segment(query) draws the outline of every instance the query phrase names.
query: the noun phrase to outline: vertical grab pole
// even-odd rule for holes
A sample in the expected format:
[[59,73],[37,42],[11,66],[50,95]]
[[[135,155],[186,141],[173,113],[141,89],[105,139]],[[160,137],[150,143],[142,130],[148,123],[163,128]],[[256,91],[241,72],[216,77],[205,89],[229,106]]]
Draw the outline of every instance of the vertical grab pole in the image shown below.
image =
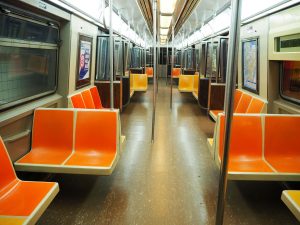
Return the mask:
[[167,69],[166,70],[166,86],[168,83],[168,67],[169,57],[168,44],[168,39],[167,42],[167,51],[166,64]]
[[171,83],[170,88],[171,86],[170,91],[170,109],[172,109],[172,104],[173,98],[172,94],[173,84],[173,77],[174,61],[174,25],[172,22],[172,50],[171,65]]
[[157,0],[153,0],[153,38],[153,102],[152,121],[152,130],[151,139],[153,143],[154,141],[155,122],[156,98],[156,76],[157,72],[156,69],[157,65],[156,54],[156,18],[157,14],[156,10],[157,4]]
[[113,75],[113,40],[113,36],[112,19],[112,13],[113,5],[112,7],[113,1],[114,0],[109,0],[109,8],[110,12],[109,17],[110,15],[109,30],[109,41],[110,45],[109,49],[110,59],[110,108],[113,109],[114,109],[114,91],[113,80],[114,82]]
[[234,96],[235,87],[236,81],[237,67],[237,63],[239,47],[240,34],[241,14],[241,8],[242,0],[232,0],[231,3],[232,12],[231,17],[230,33],[229,44],[229,48],[227,66],[226,94],[225,97],[225,129],[224,140],[223,159],[221,163],[221,167],[219,182],[218,200],[216,218],[216,225],[221,225],[223,224],[225,204],[226,203],[227,183],[228,164],[229,158],[229,153],[231,130],[232,118],[233,114]]

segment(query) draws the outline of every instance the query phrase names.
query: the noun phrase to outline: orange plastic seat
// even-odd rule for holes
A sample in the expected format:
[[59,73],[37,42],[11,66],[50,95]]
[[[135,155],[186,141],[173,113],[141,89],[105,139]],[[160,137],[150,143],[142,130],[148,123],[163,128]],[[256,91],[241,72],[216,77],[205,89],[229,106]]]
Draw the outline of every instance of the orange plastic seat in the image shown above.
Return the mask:
[[92,95],[89,89],[87,90],[85,90],[81,92],[81,94],[83,98],[83,100],[87,109],[95,109],[95,107]]
[[300,116],[286,116],[280,115],[276,116],[274,115],[270,116],[266,115],[265,120],[265,158],[272,166],[277,172],[296,173],[300,173],[299,135],[300,131]]
[[41,215],[54,198],[59,191],[58,184],[53,182],[38,182],[22,181],[17,178],[9,157],[1,137],[0,138],[0,158],[1,162],[0,177],[0,224],[35,224]]
[[247,94],[242,94],[241,99],[240,97],[239,103],[238,103],[234,112],[237,113],[246,113],[247,110],[252,99],[252,96],[251,96]]
[[243,93],[238,89],[235,90],[234,103],[234,112],[235,112],[239,102]]
[[131,78],[133,83],[131,84],[133,85],[132,88],[134,91],[147,91],[148,85],[148,81],[147,74],[131,74]]
[[146,73],[148,77],[153,77],[153,67],[146,67]]
[[108,174],[111,174],[111,170],[114,166],[117,160],[117,154],[119,142],[118,137],[118,128],[117,119],[118,115],[116,111],[108,111],[104,112],[96,111],[92,111],[88,112],[84,111],[78,111],[77,114],[76,130],[75,139],[75,151],[69,159],[64,165],[69,166],[101,167],[103,174],[105,169]]
[[60,173],[83,174],[106,175],[111,174],[119,158],[121,134],[120,129],[119,110],[107,111],[103,110],[73,109],[38,109],[35,111],[32,144],[32,150],[27,154],[15,163],[15,168],[21,171],[44,172]]
[[247,110],[246,113],[261,113],[265,105],[265,103],[261,100],[256,98],[252,98],[252,101],[251,101]]
[[175,78],[179,78],[179,77],[181,73],[181,69],[179,68],[173,68],[172,73],[172,77]]
[[15,163],[17,169],[23,168],[21,164],[28,164],[33,166],[32,169],[34,169],[34,165],[41,164],[39,166],[60,165],[69,157],[72,152],[73,138],[73,125],[74,111],[65,109],[67,110],[36,109],[34,115],[34,119],[32,131],[32,148],[30,152],[20,159]]
[[70,96],[71,102],[74,108],[86,108],[83,98],[81,94],[82,93],[77,93],[79,94],[76,94],[71,97]]
[[[249,117],[234,115],[232,122],[232,128],[230,144],[230,151],[229,164],[228,169],[229,173],[237,173],[246,172],[248,173],[265,172],[273,173],[274,172],[263,159],[262,144],[262,125],[260,116],[253,117]],[[225,116],[221,114],[220,118],[219,149],[219,159],[222,159],[223,152],[224,138],[224,130]]]
[[224,111],[222,110],[210,110],[209,113],[210,115],[213,119],[215,122],[217,119],[217,117],[219,113],[224,113]]
[[90,90],[94,104],[95,108],[97,109],[101,109],[103,108],[100,96],[98,90],[96,86],[95,86],[91,88],[90,89]]
[[197,74],[194,75],[193,90],[193,96],[194,96],[197,101],[198,99],[198,95],[199,81],[199,75]]
[[180,75],[179,78],[178,90],[181,92],[193,92],[194,86],[194,75]]
[[299,222],[300,222],[300,191],[298,190],[286,190],[282,192],[281,198],[282,200],[289,209],[292,212]]

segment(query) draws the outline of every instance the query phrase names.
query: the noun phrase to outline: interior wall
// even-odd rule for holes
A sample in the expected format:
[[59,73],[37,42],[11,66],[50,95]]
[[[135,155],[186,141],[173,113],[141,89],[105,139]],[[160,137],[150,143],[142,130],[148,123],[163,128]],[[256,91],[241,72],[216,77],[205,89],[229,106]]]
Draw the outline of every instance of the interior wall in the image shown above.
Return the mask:
[[270,20],[269,28],[270,26],[269,43],[269,66],[270,70],[269,77],[269,88],[268,93],[269,97],[268,99],[270,106],[268,110],[269,113],[283,113],[300,114],[300,105],[297,104],[284,99],[280,95],[280,60],[290,60],[297,61],[300,59],[299,52],[284,54],[274,52],[272,44],[274,44],[274,35],[284,36],[296,33],[299,33],[300,27],[300,14],[299,16],[300,5],[293,7],[277,13],[270,16]]

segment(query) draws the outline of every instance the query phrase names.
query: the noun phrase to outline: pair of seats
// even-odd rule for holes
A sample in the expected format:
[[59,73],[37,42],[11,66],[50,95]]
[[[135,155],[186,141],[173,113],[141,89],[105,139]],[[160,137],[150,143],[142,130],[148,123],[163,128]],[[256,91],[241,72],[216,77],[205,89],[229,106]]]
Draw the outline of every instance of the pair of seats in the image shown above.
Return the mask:
[[0,138],[0,207],[0,225],[20,225],[35,224],[39,218],[57,194],[59,190],[58,184],[53,182],[43,182],[23,181],[18,179],[16,175],[9,156],[1,137]]
[[189,92],[193,93],[194,87],[194,79],[195,79],[194,75],[187,75],[181,74],[180,76],[179,74],[178,89],[181,92]]
[[[238,180],[267,180],[290,181],[300,181],[300,160],[298,134],[300,131],[300,116],[292,115],[251,114],[235,114],[232,120],[232,124],[229,155],[228,174],[229,179]],[[216,161],[219,165],[223,155],[225,114],[219,114],[213,144],[213,154]]]
[[[234,113],[262,113],[263,110],[266,104],[266,102],[260,99],[250,95],[238,89],[235,90],[234,99]],[[210,109],[209,114],[214,121],[216,121],[217,117],[217,116],[219,113],[223,113],[223,110],[211,110]]]
[[96,88],[95,86],[91,88],[75,94],[76,95],[71,96],[70,98],[73,108],[78,108],[97,109],[101,109],[103,108],[101,100],[97,87]]
[[131,90],[130,96],[132,96],[133,95],[135,91],[147,91],[148,87],[148,75],[146,74],[132,74],[131,72],[130,77],[130,92]]
[[32,133],[32,149],[24,156],[14,163],[16,170],[21,171],[82,174],[105,175],[110,175],[113,171],[119,158],[121,138],[120,131],[120,119],[118,110],[100,110],[78,109],[48,109],[36,109],[34,115]]

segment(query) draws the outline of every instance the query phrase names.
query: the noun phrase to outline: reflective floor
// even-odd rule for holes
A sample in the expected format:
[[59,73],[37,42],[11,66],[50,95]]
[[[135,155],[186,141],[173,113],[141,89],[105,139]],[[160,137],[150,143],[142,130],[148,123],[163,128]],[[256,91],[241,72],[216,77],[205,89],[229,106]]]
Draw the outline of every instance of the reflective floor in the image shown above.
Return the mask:
[[[155,143],[151,144],[152,93],[152,85],[146,93],[135,93],[131,102],[121,115],[122,121],[122,133],[127,137],[126,146],[119,162],[112,176],[105,177],[77,175],[54,175],[50,180],[60,182],[60,192],[41,218],[38,224],[43,225],[65,225],[69,224],[84,225],[102,224],[113,225],[194,225],[214,224],[215,216],[219,172],[206,145],[206,138],[213,135],[214,124],[199,107],[190,93],[181,94],[174,88],[174,98],[172,112],[169,107],[169,89],[162,80],[159,85],[157,105],[155,135]],[[280,199],[281,192],[283,188],[281,183],[273,182],[238,182],[230,181],[228,188],[228,199],[225,217],[225,224],[232,225],[251,225],[266,224],[282,225],[299,224]]]

